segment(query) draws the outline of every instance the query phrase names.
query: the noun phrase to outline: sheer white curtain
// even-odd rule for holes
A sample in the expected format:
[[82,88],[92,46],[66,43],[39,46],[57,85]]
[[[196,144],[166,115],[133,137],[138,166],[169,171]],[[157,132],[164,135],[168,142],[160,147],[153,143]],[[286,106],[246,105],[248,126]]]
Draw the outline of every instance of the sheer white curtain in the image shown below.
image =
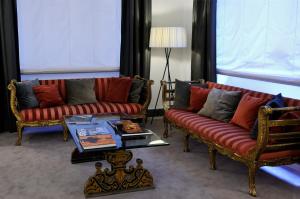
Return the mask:
[[219,0],[217,10],[217,69],[219,74],[257,79],[295,85],[300,85],[300,12],[299,8],[300,4],[300,0]]
[[36,73],[53,73],[82,72],[119,71],[120,50],[121,38],[121,0],[17,0],[18,16],[19,41],[21,74]]

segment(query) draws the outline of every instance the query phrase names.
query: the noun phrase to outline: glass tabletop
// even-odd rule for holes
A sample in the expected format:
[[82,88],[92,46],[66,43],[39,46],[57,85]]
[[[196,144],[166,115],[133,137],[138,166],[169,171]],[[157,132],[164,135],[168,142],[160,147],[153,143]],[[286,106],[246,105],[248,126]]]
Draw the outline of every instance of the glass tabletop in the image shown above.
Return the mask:
[[[123,137],[115,131],[108,121],[120,120],[124,118],[129,115],[119,114],[106,114],[102,115],[82,115],[66,116],[64,119],[67,126],[74,142],[79,152],[103,151],[111,151],[123,149],[143,148],[150,147],[163,146],[170,145],[166,141],[162,140],[157,134],[152,131],[148,129],[144,129],[145,134],[140,136],[133,136]],[[111,147],[88,149],[84,149],[81,145],[77,133],[77,129],[97,128],[95,127],[100,127],[105,128],[115,141],[116,143],[116,147]],[[129,116],[135,118],[137,117]]]

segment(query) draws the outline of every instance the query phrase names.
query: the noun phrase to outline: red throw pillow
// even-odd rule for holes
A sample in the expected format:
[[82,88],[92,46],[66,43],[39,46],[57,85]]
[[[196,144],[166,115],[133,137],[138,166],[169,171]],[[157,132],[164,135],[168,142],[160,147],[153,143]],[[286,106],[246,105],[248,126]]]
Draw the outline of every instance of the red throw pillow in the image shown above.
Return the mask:
[[207,99],[207,97],[210,91],[210,89],[203,88],[195,86],[191,86],[190,93],[190,107],[188,109],[194,112],[196,112],[200,110],[203,106],[205,103]]
[[231,123],[235,124],[249,130],[251,129],[258,115],[258,111],[260,106],[265,105],[268,100],[269,99],[264,98],[260,98],[254,97],[249,94],[245,94],[240,101],[233,117],[230,122]]
[[123,77],[125,78],[112,78],[110,82],[109,82],[107,94],[105,98],[105,101],[111,102],[122,103],[127,103],[127,101],[128,97],[132,82],[133,81],[129,78]]
[[41,86],[37,86],[33,87],[33,90],[39,102],[41,108],[42,108],[57,106],[65,104],[59,92],[57,85],[39,85]]

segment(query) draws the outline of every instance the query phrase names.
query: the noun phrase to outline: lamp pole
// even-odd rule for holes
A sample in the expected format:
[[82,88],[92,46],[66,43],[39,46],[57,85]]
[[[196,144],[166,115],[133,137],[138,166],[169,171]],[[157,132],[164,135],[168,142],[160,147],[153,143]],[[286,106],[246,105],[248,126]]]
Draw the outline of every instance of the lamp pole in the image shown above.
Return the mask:
[[[171,48],[165,48],[165,51],[166,63],[165,67],[161,81],[163,81],[165,78],[166,71],[167,71],[167,75],[168,81],[171,82],[170,68],[169,67],[169,60],[171,52]],[[157,110],[157,106],[159,98],[161,91],[162,86],[160,83],[160,86],[156,101],[154,109],[155,111]],[[151,119],[151,124],[153,123],[154,115],[153,115]],[[171,83],[169,85],[169,89],[172,89],[172,87]]]
[[[149,43],[149,47],[154,48],[164,48],[165,52],[166,63],[161,81],[165,80],[166,73],[167,73],[168,89],[172,91],[171,77],[169,64],[169,60],[172,48],[182,48],[186,47],[187,42],[186,41],[186,32],[184,28],[182,27],[152,27],[151,29]],[[162,85],[160,83],[159,91],[156,100],[154,110],[156,113],[159,98],[162,89]],[[172,92],[169,92],[167,96],[172,97],[174,96]],[[151,120],[151,124],[153,123],[154,115],[154,113]]]

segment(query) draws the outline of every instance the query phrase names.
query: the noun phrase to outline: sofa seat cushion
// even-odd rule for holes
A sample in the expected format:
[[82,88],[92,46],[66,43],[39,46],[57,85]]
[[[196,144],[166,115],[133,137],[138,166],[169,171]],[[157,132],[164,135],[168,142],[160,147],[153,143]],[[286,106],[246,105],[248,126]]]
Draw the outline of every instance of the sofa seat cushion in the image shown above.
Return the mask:
[[142,109],[142,105],[134,103],[123,104],[117,103],[102,102],[98,102],[98,103],[91,104],[73,105],[66,105],[54,107],[46,108],[39,108],[27,109],[23,110],[20,112],[21,116],[24,121],[31,121],[54,120],[62,120],[64,115],[86,114],[109,113],[118,113],[123,112],[121,113],[135,114],[140,113]]
[[176,109],[171,109],[165,112],[165,117],[170,121],[174,122],[178,127],[187,128],[186,123],[189,120],[194,117],[199,117],[199,115],[195,113],[182,110]]

